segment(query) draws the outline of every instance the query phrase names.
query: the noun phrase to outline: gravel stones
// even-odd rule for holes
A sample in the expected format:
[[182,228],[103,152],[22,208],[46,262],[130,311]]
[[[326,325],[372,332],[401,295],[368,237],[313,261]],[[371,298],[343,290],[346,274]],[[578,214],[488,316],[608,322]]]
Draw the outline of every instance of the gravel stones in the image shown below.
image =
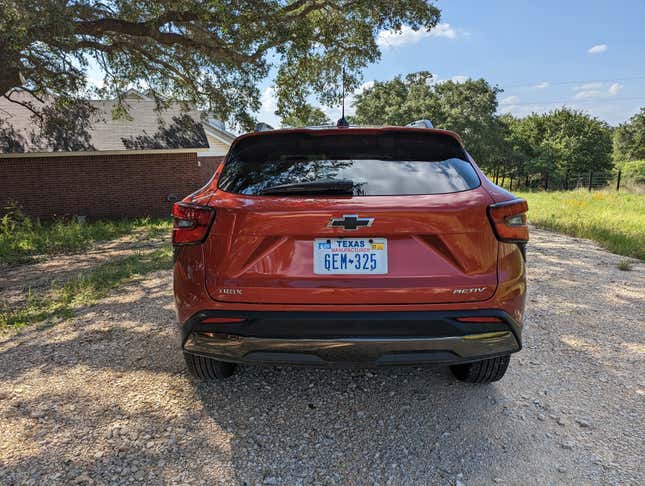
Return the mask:
[[534,229],[528,249],[528,301],[523,351],[513,357],[504,380],[485,387],[454,382],[445,368],[320,369],[245,367],[227,381],[201,384],[188,378],[176,342],[170,272],[159,272],[117,290],[96,305],[55,326],[0,336],[0,484],[259,484],[525,484],[599,484],[645,484],[641,453],[645,433],[639,425],[645,416],[643,370],[644,264],[634,263],[632,272],[620,272],[615,265],[624,257],[608,254],[589,242]]

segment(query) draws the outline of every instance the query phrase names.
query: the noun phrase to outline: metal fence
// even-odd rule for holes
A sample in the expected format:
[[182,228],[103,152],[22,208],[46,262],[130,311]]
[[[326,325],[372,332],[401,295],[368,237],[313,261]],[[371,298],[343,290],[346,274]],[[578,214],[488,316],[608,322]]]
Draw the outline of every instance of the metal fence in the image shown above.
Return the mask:
[[590,171],[586,173],[567,174],[563,175],[551,174],[515,177],[499,174],[494,175],[493,179],[495,183],[510,190],[535,189],[539,189],[547,191],[556,191],[582,189],[593,190],[600,190],[613,189],[620,192],[622,180],[622,170],[616,173],[606,172],[598,172]]

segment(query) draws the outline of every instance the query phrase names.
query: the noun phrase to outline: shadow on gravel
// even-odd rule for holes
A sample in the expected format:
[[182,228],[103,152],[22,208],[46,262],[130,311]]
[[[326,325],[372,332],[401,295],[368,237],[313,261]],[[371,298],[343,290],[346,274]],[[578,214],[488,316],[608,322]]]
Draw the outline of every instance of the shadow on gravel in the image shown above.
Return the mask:
[[[454,382],[446,367],[384,368],[370,370],[243,367],[238,374],[225,382],[195,385],[207,415],[231,435],[231,460],[238,484],[251,483],[257,478],[290,478],[307,483],[314,479],[337,484],[349,477],[380,481],[390,478],[399,484],[404,477],[413,482],[435,477],[454,478],[462,471],[463,463],[468,462],[470,471],[481,469],[482,477],[490,476],[494,463],[514,454],[527,445],[527,438],[521,430],[510,427],[505,418],[505,398],[498,385],[472,386]],[[503,446],[499,446],[499,438],[503,438]],[[453,437],[468,437],[467,441]]]
[[93,369],[109,369],[121,371],[142,370],[161,372],[176,372],[182,370],[183,363],[177,359],[153,360],[151,356],[163,355],[159,350],[167,350],[166,356],[177,358],[176,320],[166,282],[162,281],[154,285],[149,285],[126,303],[106,301],[79,311],[73,321],[54,325],[49,328],[35,326],[6,339],[0,341],[0,364],[7,363],[0,370],[0,377],[13,380],[37,368],[43,375],[59,373],[74,366],[83,365]]
[[[637,387],[627,388],[641,365],[642,322],[636,318],[639,301],[624,307],[624,302],[639,296],[636,291],[618,293],[622,300],[605,292],[605,272],[613,279],[626,278],[614,268],[619,257],[605,254],[563,260],[548,241],[529,251],[530,280],[525,349],[513,358],[505,379],[493,385],[464,385],[453,380],[447,368],[312,369],[279,367],[241,367],[236,375],[222,382],[199,384],[187,379],[177,342],[168,273],[142,281],[83,311],[72,320],[44,330],[33,328],[0,343],[0,384],[11,385],[12,391],[0,399],[0,416],[7,428],[0,427],[0,457],[10,457],[0,464],[0,484],[53,482],[52,476],[63,470],[59,483],[70,483],[86,472],[92,479],[118,484],[144,470],[143,483],[186,482],[203,479],[224,484],[336,484],[351,481],[362,484],[454,484],[462,472],[466,483],[490,484],[497,477],[510,484],[599,483],[626,483],[640,469],[638,422],[642,408]],[[578,426],[574,418],[592,416],[591,428]],[[3,441],[16,445],[3,449]],[[639,289],[634,279],[629,288]],[[624,406],[630,415],[620,415]]]
[[[45,330],[33,329],[0,344],[0,378],[6,382],[29,380],[56,382],[58,378],[80,376],[90,381],[95,375],[107,393],[105,400],[84,394],[78,381],[70,396],[45,393],[14,405],[7,418],[15,424],[23,420],[42,421],[44,426],[29,432],[35,444],[48,438],[40,435],[57,423],[56,435],[74,438],[64,444],[66,479],[85,470],[106,479],[104,471],[152,463],[156,472],[167,477],[182,473],[182,461],[192,457],[202,457],[185,473],[195,477],[206,476],[212,463],[225,464],[232,484],[254,483],[260,478],[290,478],[290,483],[318,481],[335,484],[349,477],[364,478],[366,482],[400,481],[421,482],[434,478],[455,480],[464,464],[488,478],[502,458],[531,450],[531,439],[505,415],[510,408],[502,385],[472,386],[455,382],[446,368],[385,368],[369,370],[242,367],[230,380],[202,385],[187,380],[176,339],[168,280],[150,282],[83,311],[73,320]],[[98,460],[91,459],[108,428],[124,420],[129,430],[153,436],[156,446],[146,449],[146,439],[130,438],[129,432],[111,441]],[[57,462],[56,452],[43,449],[38,453],[26,453],[17,470],[34,470],[30,465]],[[171,426],[178,442],[170,445],[164,431]],[[140,378],[164,382],[161,387],[144,385]],[[76,438],[75,430],[91,424],[92,430]],[[46,418],[31,417],[32,411],[46,408]],[[81,408],[86,421],[76,423],[75,416]],[[149,396],[158,389],[166,390],[163,398]],[[61,413],[51,406],[58,403],[65,409]],[[76,412],[65,407],[76,402]],[[116,382],[106,383],[106,373]],[[168,402],[169,393],[177,402]],[[203,447],[209,448],[205,459]]]

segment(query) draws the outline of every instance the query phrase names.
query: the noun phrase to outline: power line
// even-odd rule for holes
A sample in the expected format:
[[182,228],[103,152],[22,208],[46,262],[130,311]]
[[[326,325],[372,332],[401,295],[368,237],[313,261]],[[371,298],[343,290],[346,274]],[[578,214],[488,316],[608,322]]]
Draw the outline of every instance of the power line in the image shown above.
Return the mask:
[[556,86],[574,84],[603,83],[618,81],[625,81],[634,80],[645,79],[645,75],[639,75],[637,76],[616,78],[599,80],[586,80],[564,81],[551,82],[549,81],[543,81],[535,83],[528,84],[508,85],[504,86],[505,89],[525,87],[535,87],[540,84],[545,83],[549,85],[544,87]]
[[507,107],[525,105],[561,104],[584,103],[592,102],[593,103],[613,103],[623,101],[645,100],[645,96],[640,96],[636,97],[630,97],[614,98],[610,99],[606,98],[592,98],[567,100],[551,101],[520,102],[514,103],[509,102],[509,103],[501,105],[501,107]]

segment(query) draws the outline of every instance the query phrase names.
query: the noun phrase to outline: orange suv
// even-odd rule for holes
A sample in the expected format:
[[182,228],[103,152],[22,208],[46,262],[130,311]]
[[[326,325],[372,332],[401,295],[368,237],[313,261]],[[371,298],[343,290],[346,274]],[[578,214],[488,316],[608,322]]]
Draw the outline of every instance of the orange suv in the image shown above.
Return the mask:
[[173,206],[174,292],[183,351],[189,371],[201,380],[231,376],[237,363],[324,366],[359,366],[448,364],[457,380],[481,383],[495,381],[504,376],[511,354],[520,350],[525,296],[525,246],[528,239],[527,203],[490,182],[470,157],[456,133],[417,125],[413,127],[339,127],[268,130],[242,135],[234,141],[223,163],[204,187]]

